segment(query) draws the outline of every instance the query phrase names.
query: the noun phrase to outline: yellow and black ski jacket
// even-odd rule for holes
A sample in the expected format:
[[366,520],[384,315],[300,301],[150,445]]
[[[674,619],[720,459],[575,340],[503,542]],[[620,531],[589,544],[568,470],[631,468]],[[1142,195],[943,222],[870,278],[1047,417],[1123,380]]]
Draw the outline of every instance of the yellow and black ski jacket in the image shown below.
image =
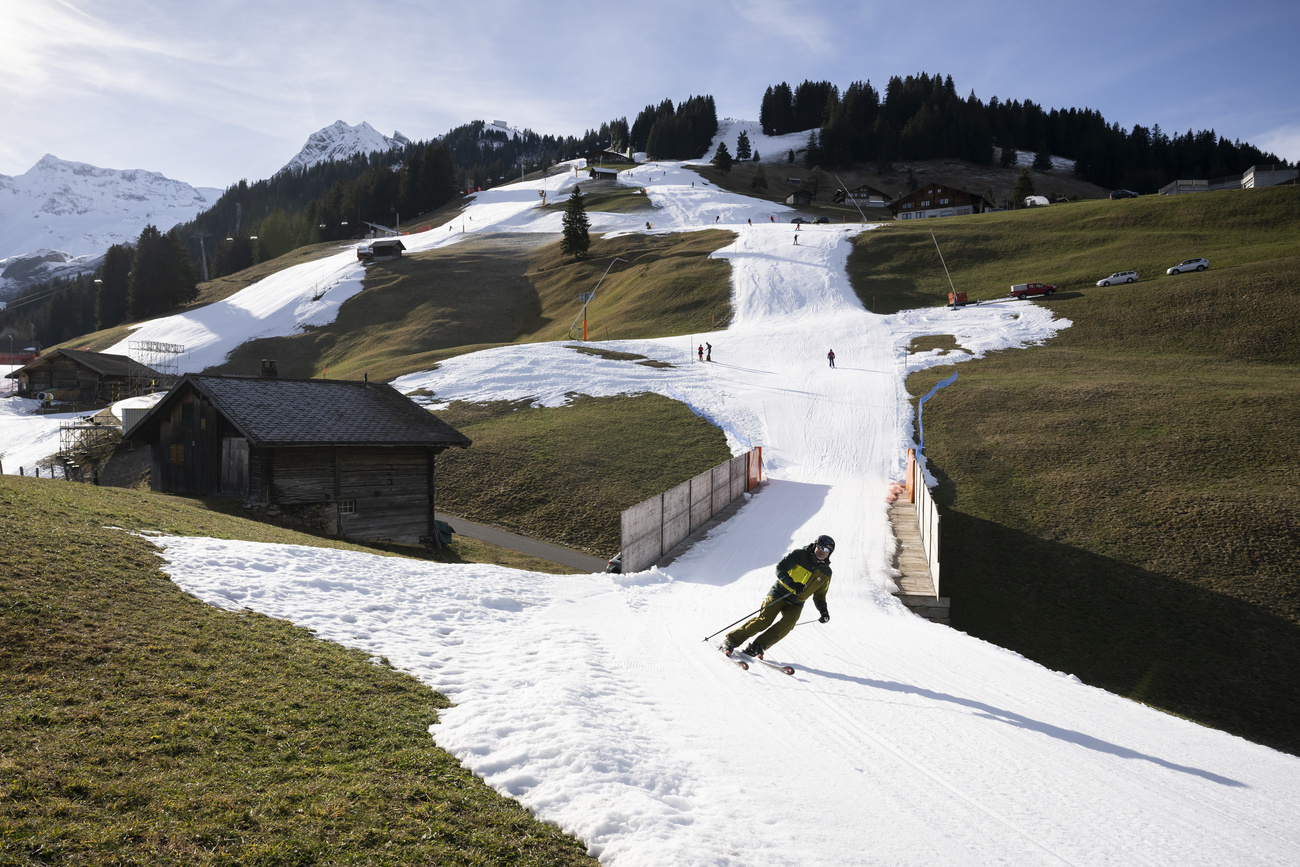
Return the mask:
[[810,544],[805,548],[796,549],[785,556],[776,566],[777,581],[772,590],[773,595],[786,597],[784,601],[802,606],[811,596],[819,612],[826,613],[826,596],[832,575],[829,556],[826,560],[818,560],[813,553],[814,544]]

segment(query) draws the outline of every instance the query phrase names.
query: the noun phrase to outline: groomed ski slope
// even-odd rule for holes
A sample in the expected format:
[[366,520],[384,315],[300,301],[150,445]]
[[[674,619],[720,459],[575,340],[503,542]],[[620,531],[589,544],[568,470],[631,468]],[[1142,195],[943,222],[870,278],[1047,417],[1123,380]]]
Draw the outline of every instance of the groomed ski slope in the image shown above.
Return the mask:
[[[331,550],[208,539],[156,538],[177,585],[216,605],[280,616],[403,668],[452,698],[431,735],[493,786],[584,841],[608,865],[1239,865],[1300,863],[1300,759],[1137,705],[963,634],[911,616],[890,595],[886,489],[900,476],[912,429],[903,381],[909,370],[939,361],[903,351],[914,334],[953,333],[972,352],[1037,344],[1067,325],[1031,302],[875,316],[862,310],[843,273],[850,226],[793,228],[779,206],[713,191],[675,163],[635,171],[658,207],[655,232],[720,224],[737,232],[737,241],[716,254],[732,262],[736,320],[726,331],[683,338],[601,344],[673,363],[671,369],[602,360],[557,343],[504,347],[449,360],[437,371],[398,379],[402,390],[430,389],[439,401],[530,397],[545,405],[562,405],[566,395],[653,391],[681,400],[725,430],[735,450],[762,444],[769,481],[737,514],[667,568],[637,574],[552,576],[481,565],[438,565]],[[742,672],[700,639],[759,606],[782,554],[822,533],[836,537],[829,623],[801,625],[768,655],[797,666],[794,678],[765,668]],[[481,193],[452,229],[409,238],[414,249],[454,242],[463,231],[559,231],[558,213],[534,219],[538,182]],[[213,327],[194,319],[216,337],[194,357],[226,351],[242,336],[227,317]],[[591,221],[599,231],[644,231],[644,219],[596,214]],[[714,363],[694,362],[694,344],[712,342]],[[271,309],[251,287],[241,309]],[[561,175],[544,182],[558,195],[575,179]],[[348,252],[339,255],[339,286],[349,278]],[[302,269],[299,294],[322,277]],[[284,276],[273,291],[297,304]],[[825,354],[834,347],[838,369],[829,370]]]

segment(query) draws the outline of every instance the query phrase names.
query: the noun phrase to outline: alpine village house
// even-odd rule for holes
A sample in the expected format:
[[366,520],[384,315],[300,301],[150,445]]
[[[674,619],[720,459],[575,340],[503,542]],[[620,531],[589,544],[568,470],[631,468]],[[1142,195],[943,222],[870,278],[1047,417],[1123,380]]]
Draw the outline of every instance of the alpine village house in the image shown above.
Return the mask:
[[928,183],[897,199],[887,206],[896,220],[917,219],[932,217],[956,216],[982,212],[992,206],[984,196],[936,183]]
[[314,530],[348,539],[440,546],[435,519],[435,456],[450,447],[467,448],[472,441],[391,386],[367,381],[279,379],[273,362],[264,362],[262,377],[186,374],[125,436],[151,444],[151,486],[155,491],[196,495],[241,496],[247,505],[289,518]]

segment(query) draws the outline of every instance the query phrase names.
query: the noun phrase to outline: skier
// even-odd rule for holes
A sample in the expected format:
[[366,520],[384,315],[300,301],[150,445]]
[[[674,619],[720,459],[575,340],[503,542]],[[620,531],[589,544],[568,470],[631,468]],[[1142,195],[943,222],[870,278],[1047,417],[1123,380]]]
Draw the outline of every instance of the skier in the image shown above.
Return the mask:
[[829,368],[835,368],[835,354],[832,348],[827,355],[829,363]]
[[701,362],[704,358],[704,348],[702,344],[698,347],[697,356]]
[[711,363],[711,352],[712,350],[711,343],[706,343],[706,355],[705,360]]
[[811,597],[819,613],[819,623],[827,623],[829,619],[826,596],[832,574],[830,558],[836,544],[829,535],[822,535],[808,546],[792,550],[776,566],[777,578],[757,615],[725,636],[723,649],[729,656],[738,644],[762,632],[740,652],[762,659],[765,651],[784,637],[796,624],[806,601]]

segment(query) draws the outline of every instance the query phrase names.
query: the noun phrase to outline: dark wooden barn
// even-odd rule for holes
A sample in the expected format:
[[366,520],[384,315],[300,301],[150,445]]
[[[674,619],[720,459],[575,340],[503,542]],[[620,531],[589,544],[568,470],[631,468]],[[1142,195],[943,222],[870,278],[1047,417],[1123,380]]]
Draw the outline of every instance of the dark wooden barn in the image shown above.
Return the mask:
[[315,531],[350,539],[435,544],[435,456],[449,447],[468,448],[470,440],[389,385],[357,381],[289,379],[188,374],[125,436],[152,445],[151,474],[153,490],[194,495],[241,496],[249,506],[289,517]]
[[160,385],[161,374],[135,362],[129,356],[95,352],[86,350],[54,349],[7,375],[17,381],[19,396],[29,397],[39,394],[51,394],[54,399],[85,403],[102,403],[131,395],[133,380],[146,389],[151,381]]
[[402,241],[396,238],[380,238],[372,241],[368,244],[357,248],[357,256],[359,260],[364,262],[400,258],[406,248]]

